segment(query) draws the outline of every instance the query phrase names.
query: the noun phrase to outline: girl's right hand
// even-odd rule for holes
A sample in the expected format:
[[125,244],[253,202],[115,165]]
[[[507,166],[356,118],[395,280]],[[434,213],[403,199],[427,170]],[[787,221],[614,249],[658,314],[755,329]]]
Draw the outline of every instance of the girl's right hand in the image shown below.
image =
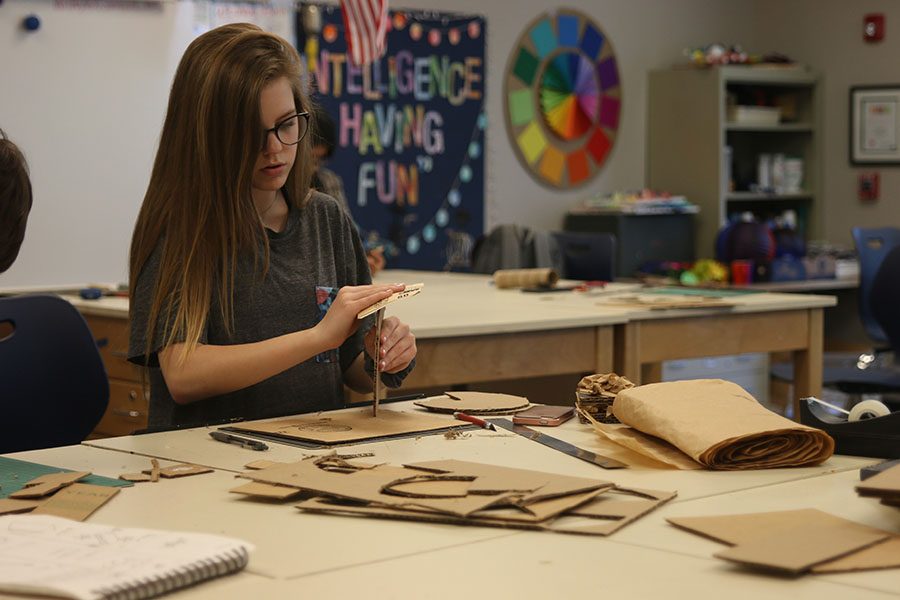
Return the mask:
[[360,323],[356,314],[375,303],[405,289],[405,285],[401,284],[379,285],[345,286],[341,288],[324,317],[314,328],[321,337],[326,351],[337,348],[356,331]]

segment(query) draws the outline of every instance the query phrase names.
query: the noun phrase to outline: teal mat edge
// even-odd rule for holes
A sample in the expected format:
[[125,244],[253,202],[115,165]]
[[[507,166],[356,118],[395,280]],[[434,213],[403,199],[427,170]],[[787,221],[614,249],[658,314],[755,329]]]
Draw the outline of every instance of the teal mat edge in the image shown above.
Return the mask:
[[[23,488],[25,483],[39,476],[51,473],[70,472],[74,470],[0,456],[0,498],[7,498],[10,494]],[[78,482],[111,487],[131,487],[134,483],[126,481],[92,474]]]

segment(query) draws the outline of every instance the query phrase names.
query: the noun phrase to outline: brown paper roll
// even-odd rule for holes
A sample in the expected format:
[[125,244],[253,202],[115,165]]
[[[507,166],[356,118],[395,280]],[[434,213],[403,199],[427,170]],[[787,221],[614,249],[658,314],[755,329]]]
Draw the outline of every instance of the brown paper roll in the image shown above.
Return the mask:
[[493,275],[493,280],[497,288],[503,289],[521,287],[535,287],[540,286],[549,287],[555,285],[559,279],[559,275],[552,269],[548,268],[534,268],[530,269],[508,269],[495,271]]
[[[620,421],[643,433],[665,440],[707,468],[726,470],[795,467],[816,465],[830,457],[834,450],[834,440],[824,432],[789,420],[768,410],[737,384],[721,380],[709,379],[655,383],[622,390],[615,398],[613,412]],[[652,454],[649,446],[647,455],[662,460]]]

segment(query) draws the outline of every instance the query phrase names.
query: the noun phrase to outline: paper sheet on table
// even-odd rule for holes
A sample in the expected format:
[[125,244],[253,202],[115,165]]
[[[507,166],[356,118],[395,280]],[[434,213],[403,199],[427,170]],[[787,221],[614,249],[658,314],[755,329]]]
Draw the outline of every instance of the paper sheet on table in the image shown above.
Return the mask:
[[667,382],[640,386],[620,392],[613,403],[613,414],[631,429],[594,426],[601,434],[647,456],[683,469],[696,468],[686,457],[707,468],[725,470],[810,466],[818,464],[830,457],[834,450],[834,441],[826,432],[793,422],[768,410],[737,384],[716,379]]

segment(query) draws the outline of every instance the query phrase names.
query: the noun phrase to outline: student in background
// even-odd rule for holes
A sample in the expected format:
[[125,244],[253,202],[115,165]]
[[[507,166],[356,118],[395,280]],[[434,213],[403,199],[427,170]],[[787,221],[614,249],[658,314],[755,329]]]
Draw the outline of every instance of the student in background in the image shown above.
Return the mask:
[[[333,155],[336,143],[335,123],[328,113],[319,106],[314,106],[311,117],[312,141],[312,151],[316,161],[316,170],[313,175],[313,187],[318,190],[336,199],[348,215],[352,215],[346,197],[342,180],[335,172],[324,165]],[[386,263],[382,246],[367,250],[366,255],[370,270],[373,276],[383,269]]]
[[[335,200],[309,188],[314,164],[307,135],[309,100],[301,83],[301,59],[290,43],[247,23],[219,27],[197,38],[186,50],[175,76],[152,175],[134,231],[130,257],[131,330],[129,360],[150,367],[150,427],[216,422],[236,418],[250,419],[341,407],[344,383],[361,392],[372,391],[374,336],[371,318],[359,326],[356,313],[404,288],[402,284],[373,286],[357,230]],[[397,387],[413,366],[417,346],[408,326],[391,316],[384,321],[380,361],[386,386]]]
[[7,138],[5,132],[0,128],[0,273],[6,271],[13,263],[18,255],[24,236],[28,217],[32,204],[32,188],[25,158],[17,146]]

